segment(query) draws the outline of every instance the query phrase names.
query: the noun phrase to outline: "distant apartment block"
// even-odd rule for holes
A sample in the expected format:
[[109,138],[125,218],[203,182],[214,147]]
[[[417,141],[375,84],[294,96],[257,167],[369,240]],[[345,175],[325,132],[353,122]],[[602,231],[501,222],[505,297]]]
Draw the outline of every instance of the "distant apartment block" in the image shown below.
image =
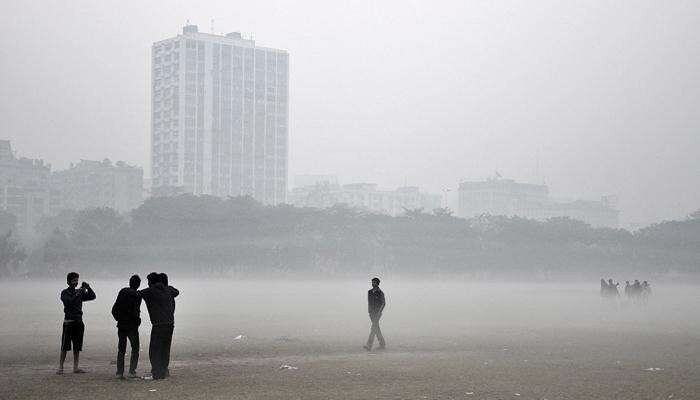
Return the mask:
[[422,209],[429,212],[441,206],[441,196],[420,192],[419,187],[400,187],[393,191],[379,190],[376,184],[361,183],[341,185],[328,183],[319,183],[312,186],[307,186],[293,189],[290,195],[290,202],[294,205],[300,207],[326,208],[340,204],[344,204],[350,207],[362,209],[367,211],[395,216],[403,214],[407,210]]
[[458,215],[467,218],[485,214],[494,215],[517,216],[530,219],[541,220],[557,217],[567,217],[583,221],[595,227],[617,227],[619,215],[615,197],[604,197],[599,201],[560,201],[550,198],[548,186],[543,185],[519,183],[509,179],[492,178],[485,181],[467,182],[461,182],[459,186],[459,206]]
[[55,211],[59,197],[59,193],[50,191],[49,183],[51,168],[49,164],[45,164],[43,160],[23,158],[17,158],[13,153],[10,141],[0,139],[0,208],[16,217],[19,230],[26,233],[32,230],[42,217]]
[[152,47],[152,111],[151,142],[152,194],[156,196],[177,193],[205,194],[223,197],[249,195],[266,204],[278,204],[286,201],[288,168],[289,56],[287,51],[263,47],[235,32],[223,36],[198,32],[197,25],[187,25],[180,35],[154,43]]
[[121,161],[114,163],[106,159],[102,161],[83,160],[66,170],[55,172],[52,176],[52,186],[62,191],[61,202],[61,208],[78,210],[96,207],[108,207],[120,212],[127,212],[139,206],[143,199],[143,172],[141,168],[129,165]]

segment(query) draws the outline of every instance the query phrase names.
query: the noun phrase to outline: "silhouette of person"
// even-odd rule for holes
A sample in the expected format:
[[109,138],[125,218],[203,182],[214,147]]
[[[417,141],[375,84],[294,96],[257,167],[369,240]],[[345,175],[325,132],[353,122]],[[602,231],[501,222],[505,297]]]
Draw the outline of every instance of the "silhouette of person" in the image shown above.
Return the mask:
[[79,354],[82,348],[85,326],[82,319],[83,314],[82,307],[82,302],[94,300],[96,296],[89,284],[83,282],[80,288],[77,288],[79,281],[79,274],[75,272],[71,272],[67,274],[67,281],[68,287],[61,292],[60,298],[64,306],[64,320],[62,328],[61,351],[60,356],[59,367],[56,374],[63,374],[64,370],[64,363],[68,351],[73,350],[73,373],[85,373],[85,371],[79,368]]
[[609,290],[608,285],[604,279],[602,278],[601,277],[600,284],[600,293],[602,297],[607,297],[609,294]]
[[639,281],[640,280],[635,279],[632,289],[633,294],[637,297],[641,294],[642,289],[641,284]]
[[648,299],[648,298],[651,294],[651,288],[650,284],[646,281],[642,281],[644,282],[641,285],[641,295],[642,301],[643,301],[645,305]]
[[124,379],[124,367],[127,338],[131,346],[131,350],[129,372],[128,378],[137,378],[136,369],[138,364],[140,347],[139,334],[138,329],[141,322],[140,313],[141,297],[138,291],[141,281],[139,275],[133,275],[129,281],[129,286],[121,289],[112,308],[112,315],[117,322],[118,338],[117,370],[116,374],[119,379]]
[[371,351],[375,336],[378,340],[379,344],[378,350],[385,350],[386,344],[380,328],[379,321],[386,304],[385,296],[383,292],[379,287],[380,279],[376,277],[371,280],[372,288],[368,292],[368,310],[371,323],[371,330],[366,344],[364,347],[367,351]]
[[608,282],[608,286],[611,298],[612,297],[618,297],[619,295],[619,293],[617,287],[619,286],[619,282],[614,284],[612,279],[609,279]]
[[[165,273],[160,273],[160,279],[163,284],[171,294],[171,305],[174,313],[176,305],[175,301],[175,297],[179,294],[178,290],[168,284],[168,275]],[[170,376],[169,368],[170,356],[170,352],[172,341],[172,332],[164,350],[163,356],[163,360],[165,371],[165,378]]]
[[162,281],[162,277],[159,273],[152,272],[147,277],[149,287],[138,292],[145,302],[148,310],[152,326],[149,349],[149,357],[152,368],[151,370],[153,379],[165,379],[168,368],[168,358],[174,327],[174,306],[173,297],[175,297],[180,293],[174,288],[166,287]]
[[632,287],[629,280],[628,279],[625,283],[624,292],[626,297],[630,297],[631,293],[631,289]]

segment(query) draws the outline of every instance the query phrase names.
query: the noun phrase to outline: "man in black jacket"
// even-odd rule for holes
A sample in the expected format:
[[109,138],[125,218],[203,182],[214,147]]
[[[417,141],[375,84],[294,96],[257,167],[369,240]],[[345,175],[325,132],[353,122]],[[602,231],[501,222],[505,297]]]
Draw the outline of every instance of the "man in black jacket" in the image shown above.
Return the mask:
[[127,338],[131,346],[131,351],[129,373],[129,378],[133,378],[137,377],[136,370],[138,364],[140,345],[138,328],[141,322],[140,315],[140,310],[141,298],[138,291],[141,281],[139,275],[133,275],[129,281],[129,286],[121,289],[112,308],[112,315],[117,322],[118,334],[117,377],[124,380],[124,367]]
[[94,300],[96,296],[89,284],[83,282],[80,288],[77,288],[79,281],[79,274],[75,272],[70,272],[67,276],[68,287],[61,292],[60,298],[64,306],[64,320],[62,330],[61,349],[59,367],[57,374],[63,374],[64,370],[64,364],[67,353],[72,349],[73,353],[73,373],[84,373],[85,371],[79,368],[79,353],[82,349],[82,346],[85,327],[82,318],[83,314],[82,309],[82,302]]
[[149,287],[138,292],[146,303],[152,325],[149,350],[149,358],[151,362],[153,379],[161,379],[165,378],[168,370],[170,349],[174,327],[174,299],[180,292],[172,286],[165,286],[162,281],[162,277],[159,273],[152,272],[147,277]]
[[380,279],[375,277],[371,280],[372,288],[368,292],[368,310],[371,322],[371,331],[369,335],[367,343],[364,347],[367,351],[371,351],[375,335],[379,342],[378,350],[384,350],[386,344],[379,325],[379,321],[382,315],[382,312],[386,304],[384,292],[379,287]]
[[[179,292],[178,290],[171,286],[169,286],[168,279],[168,275],[165,273],[159,273],[160,281],[170,292],[172,296],[172,300],[171,304],[174,312],[176,307],[175,298]],[[169,378],[170,374],[169,368],[170,356],[170,352],[172,341],[172,332],[164,350],[162,359],[165,367],[164,376]]]

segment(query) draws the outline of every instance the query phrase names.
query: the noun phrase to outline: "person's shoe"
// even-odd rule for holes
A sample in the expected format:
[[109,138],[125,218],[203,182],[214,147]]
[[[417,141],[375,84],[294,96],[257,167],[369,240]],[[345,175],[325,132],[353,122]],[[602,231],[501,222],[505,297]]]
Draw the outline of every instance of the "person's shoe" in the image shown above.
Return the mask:
[[116,374],[116,378],[120,380],[125,380],[125,378],[123,374]]
[[73,373],[77,374],[81,374],[86,373],[86,371],[78,368],[79,369],[75,369],[74,368]]
[[375,349],[378,351],[382,351],[386,349],[386,346],[385,345],[381,345]]
[[368,351],[371,351],[371,347],[367,345],[364,345],[363,348]]
[[132,373],[130,372],[127,377],[130,379],[137,379],[141,377],[135,373]]
[[64,374],[64,370],[62,369],[58,369],[56,372],[57,375],[62,375]]

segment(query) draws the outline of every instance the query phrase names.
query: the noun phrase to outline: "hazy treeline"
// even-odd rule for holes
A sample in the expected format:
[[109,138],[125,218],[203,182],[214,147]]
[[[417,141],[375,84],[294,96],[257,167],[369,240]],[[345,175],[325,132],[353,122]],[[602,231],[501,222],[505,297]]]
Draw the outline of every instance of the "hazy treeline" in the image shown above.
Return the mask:
[[437,209],[427,213],[422,210],[407,210],[404,215],[396,217],[368,213],[342,206],[325,209],[297,208],[288,205],[264,206],[247,197],[223,199],[207,196],[152,197],[126,216],[105,208],[70,211],[43,220],[36,228],[37,240],[24,244],[10,233],[13,225],[12,215],[1,213],[0,265],[3,275],[26,274],[44,276],[76,269],[106,276],[122,276],[124,271],[145,270],[175,270],[197,274],[227,275],[316,273],[325,276],[391,272],[412,275],[452,275],[478,279],[504,276],[545,279],[566,276],[592,278],[615,275],[648,277],[652,274],[675,274],[691,275],[700,272],[700,210],[682,221],[670,221],[652,225],[633,233],[622,229],[593,228],[582,222],[566,218],[556,218],[543,222],[514,217],[484,216],[468,219],[453,217],[449,209]]

